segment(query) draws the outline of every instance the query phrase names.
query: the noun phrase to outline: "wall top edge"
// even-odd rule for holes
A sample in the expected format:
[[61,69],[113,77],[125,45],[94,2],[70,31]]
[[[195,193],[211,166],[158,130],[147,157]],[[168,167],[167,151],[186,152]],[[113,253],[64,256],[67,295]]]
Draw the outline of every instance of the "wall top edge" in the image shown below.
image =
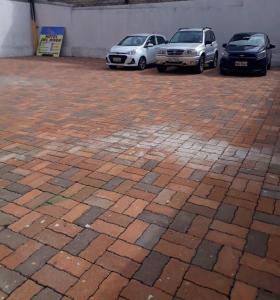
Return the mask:
[[[92,5],[88,5],[83,3],[81,4],[73,4],[57,1],[39,0],[35,0],[35,3],[42,4],[58,6],[69,7],[75,9],[89,9],[87,10],[96,9],[114,9],[118,8],[119,9],[138,8],[147,7],[147,4],[150,8],[154,7],[158,7],[160,5],[170,5],[171,3],[178,2],[182,3],[186,2],[190,2],[194,0],[179,0],[175,1],[173,0],[160,2],[144,3],[118,4],[98,5],[100,4]],[[29,3],[29,0],[6,0],[8,1]]]

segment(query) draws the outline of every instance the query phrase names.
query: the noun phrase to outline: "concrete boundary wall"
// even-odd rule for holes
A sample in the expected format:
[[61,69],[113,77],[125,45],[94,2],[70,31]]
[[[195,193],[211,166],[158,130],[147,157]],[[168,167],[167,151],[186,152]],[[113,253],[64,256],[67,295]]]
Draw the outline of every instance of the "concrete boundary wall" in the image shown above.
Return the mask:
[[[277,47],[274,52],[274,63],[280,66],[280,21],[279,17],[280,7],[280,0],[191,0],[185,1],[145,4],[106,6],[82,7],[74,7],[65,4],[42,2],[36,3],[36,7],[38,22],[39,26],[64,26],[66,30],[65,40],[62,51],[62,54],[66,56],[89,57],[104,57],[107,50],[127,34],[143,32],[155,32],[165,34],[169,39],[179,27],[192,27],[211,26],[215,31],[218,41],[220,45],[228,40],[234,32],[247,31],[256,31],[267,32],[270,36],[272,41]],[[10,2],[7,0],[0,0],[1,1]],[[0,26],[2,21],[0,17]]]
[[0,57],[17,56],[27,56],[32,55],[33,50],[32,45],[31,26],[30,11],[29,4],[25,2],[12,1],[6,0],[0,0]]
[[66,27],[66,37],[63,49],[63,54],[69,56],[94,57],[104,57],[105,53],[112,45],[120,40],[126,34],[142,32],[155,32],[165,34],[169,39],[175,31],[180,27],[205,26],[211,26],[215,30],[219,43],[227,42],[234,32],[245,31],[256,31],[267,32],[270,36],[273,43],[277,44],[274,60],[280,64],[280,21],[279,17],[280,7],[280,0],[190,0],[176,2],[147,4],[125,5],[98,7],[81,7],[61,6],[45,4],[37,4],[38,18],[40,25],[60,25]]

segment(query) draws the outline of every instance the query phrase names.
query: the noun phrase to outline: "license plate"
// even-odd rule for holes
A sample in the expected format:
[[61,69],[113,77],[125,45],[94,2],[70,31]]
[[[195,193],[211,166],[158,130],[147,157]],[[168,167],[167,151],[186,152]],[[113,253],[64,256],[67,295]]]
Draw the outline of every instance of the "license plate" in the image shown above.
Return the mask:
[[113,62],[121,62],[121,58],[115,57],[117,58],[113,58]]
[[169,63],[180,62],[180,59],[176,58],[168,58],[168,61]]
[[236,61],[235,64],[236,67],[247,67],[248,66],[248,62],[246,61]]

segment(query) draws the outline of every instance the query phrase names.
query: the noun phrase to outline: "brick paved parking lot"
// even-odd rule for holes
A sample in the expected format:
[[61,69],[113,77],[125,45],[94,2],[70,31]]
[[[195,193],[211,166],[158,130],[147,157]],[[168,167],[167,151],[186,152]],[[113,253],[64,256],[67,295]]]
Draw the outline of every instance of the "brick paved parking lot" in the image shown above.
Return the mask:
[[265,77],[221,77],[217,71],[209,70],[202,75],[176,73],[158,74],[154,68],[143,71],[108,71],[102,61],[77,59],[22,59],[0,59],[0,299],[30,299],[153,300],[178,299],[197,300],[275,300],[280,298],[280,69],[274,69]]

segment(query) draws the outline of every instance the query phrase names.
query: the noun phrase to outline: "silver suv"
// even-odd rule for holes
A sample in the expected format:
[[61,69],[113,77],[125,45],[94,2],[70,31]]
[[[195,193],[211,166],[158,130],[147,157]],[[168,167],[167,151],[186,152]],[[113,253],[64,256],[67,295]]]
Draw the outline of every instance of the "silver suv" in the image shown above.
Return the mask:
[[207,27],[202,28],[183,28],[179,29],[171,39],[169,43],[160,48],[157,54],[156,61],[156,65],[159,72],[165,72],[168,66],[189,67],[194,67],[197,74],[198,73],[203,73],[205,64],[209,64],[209,66],[214,68],[217,66],[218,58],[218,44],[214,33],[211,28]]

